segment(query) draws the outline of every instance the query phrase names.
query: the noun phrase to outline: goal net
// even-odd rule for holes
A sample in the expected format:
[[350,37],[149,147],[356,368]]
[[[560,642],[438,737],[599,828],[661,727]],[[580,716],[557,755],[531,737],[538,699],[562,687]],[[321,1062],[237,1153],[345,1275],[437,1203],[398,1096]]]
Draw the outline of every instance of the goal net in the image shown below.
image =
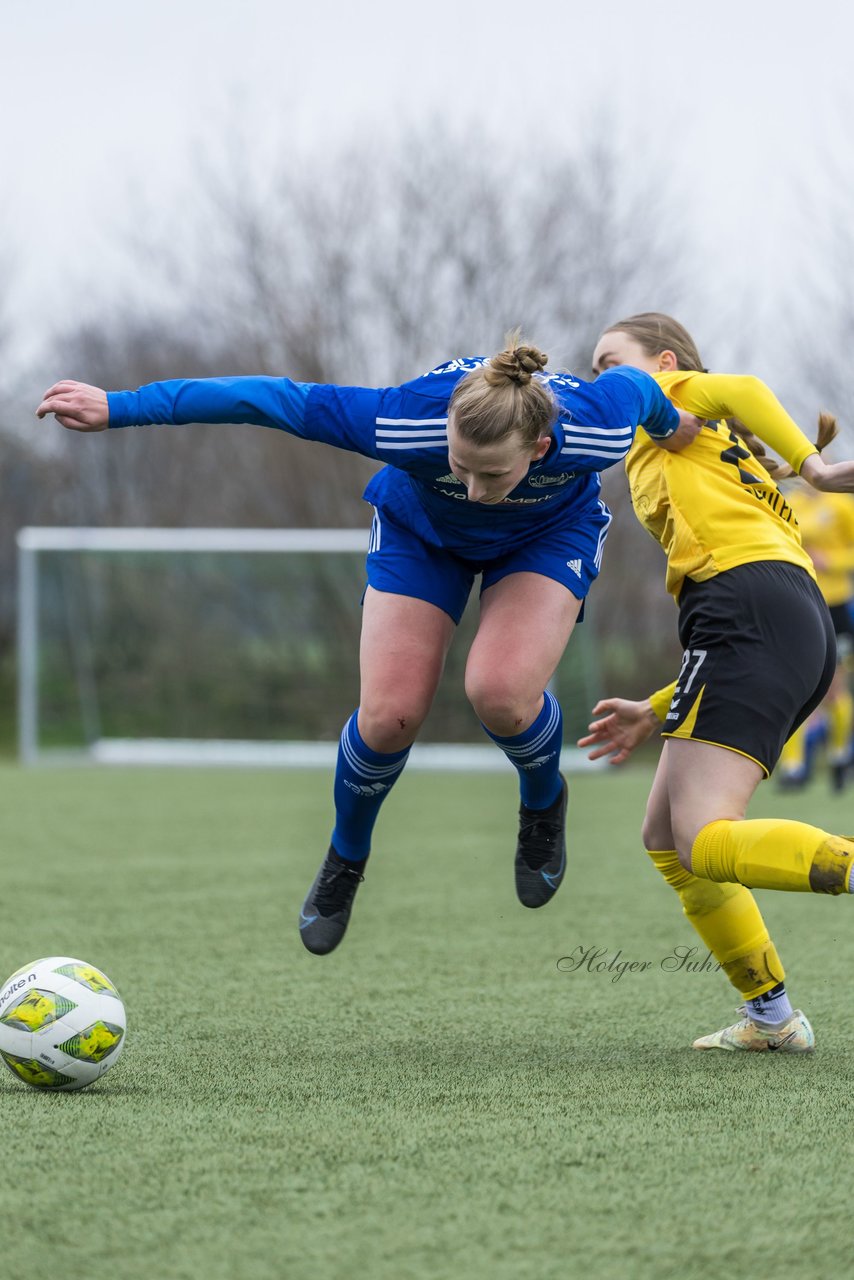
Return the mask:
[[[368,530],[127,529],[25,528],[19,532],[18,635],[19,749],[24,763],[77,760],[123,764],[213,764],[308,767],[334,762],[340,728],[358,702],[358,647]],[[464,661],[477,623],[477,588],[453,643],[440,690],[410,759],[414,768],[509,769],[502,753],[487,741],[463,692]],[[588,626],[578,628],[551,686],[565,708],[565,742],[570,745],[584,728],[598,692],[595,645]],[[587,758],[568,744],[563,755],[566,768],[584,767]]]

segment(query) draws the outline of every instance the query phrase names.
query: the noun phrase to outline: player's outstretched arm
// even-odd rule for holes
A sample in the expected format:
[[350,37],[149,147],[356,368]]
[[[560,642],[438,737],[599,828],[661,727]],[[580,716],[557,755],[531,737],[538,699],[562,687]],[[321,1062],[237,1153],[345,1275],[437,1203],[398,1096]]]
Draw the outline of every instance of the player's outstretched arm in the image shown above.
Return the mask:
[[590,723],[588,735],[579,739],[577,745],[582,748],[594,747],[588,754],[589,759],[596,760],[611,755],[610,764],[617,765],[624,763],[635,749],[648,739],[662,724],[652,707],[650,700],[634,701],[616,698],[603,699],[594,706],[592,715],[602,717]]
[[72,381],[60,381],[52,386],[46,393],[36,412],[39,420],[53,413],[60,424],[69,429],[86,432],[105,430],[109,425],[109,411],[106,391],[88,384]]
[[375,459],[380,457],[377,441],[377,417],[384,393],[384,389],[311,384],[267,376],[241,376],[201,379],[174,379],[146,384],[136,390],[106,391],[77,382],[63,380],[49,389],[37,411],[39,419],[53,412],[62,426],[81,432],[156,424],[179,426],[190,423],[215,424],[249,424],[279,429],[293,435],[350,450]]

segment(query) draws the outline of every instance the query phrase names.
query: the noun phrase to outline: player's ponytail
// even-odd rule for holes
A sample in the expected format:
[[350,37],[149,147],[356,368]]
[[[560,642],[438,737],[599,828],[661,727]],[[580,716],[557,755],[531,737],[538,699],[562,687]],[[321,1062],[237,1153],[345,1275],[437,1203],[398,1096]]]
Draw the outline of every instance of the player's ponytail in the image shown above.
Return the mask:
[[521,339],[518,330],[507,336],[505,349],[491,358],[487,364],[462,378],[453,392],[449,407],[449,420],[461,438],[475,445],[484,446],[500,443],[515,434],[524,448],[533,448],[539,439],[550,434],[557,416],[557,406],[546,382],[535,376],[545,369],[548,358],[537,347]]
[[835,415],[823,410],[819,415],[817,437],[815,442],[819,453],[837,437],[839,428]]
[[[796,474],[791,466],[769,456],[762,442],[738,419],[728,419],[729,424],[733,430],[761,463],[771,478],[776,482],[791,478]],[[815,445],[820,452],[835,439],[838,434],[837,417],[823,410],[819,415]]]

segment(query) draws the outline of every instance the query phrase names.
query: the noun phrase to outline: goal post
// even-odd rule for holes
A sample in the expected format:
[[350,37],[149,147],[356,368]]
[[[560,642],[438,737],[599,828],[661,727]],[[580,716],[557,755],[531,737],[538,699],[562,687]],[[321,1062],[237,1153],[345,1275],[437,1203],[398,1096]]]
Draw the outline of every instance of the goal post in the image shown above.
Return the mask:
[[[358,701],[358,641],[368,529],[264,529],[29,527],[18,532],[18,745],[22,763],[79,762],[110,764],[327,767],[335,761],[339,729]],[[463,664],[477,621],[476,589],[453,645],[440,692],[411,757],[411,768],[486,770],[513,768],[481,732],[462,691]],[[596,646],[583,625],[575,634],[554,681],[556,693],[584,717],[598,694]],[[581,751],[566,745],[562,762],[566,769],[591,767]],[[568,717],[567,742],[582,720]]]

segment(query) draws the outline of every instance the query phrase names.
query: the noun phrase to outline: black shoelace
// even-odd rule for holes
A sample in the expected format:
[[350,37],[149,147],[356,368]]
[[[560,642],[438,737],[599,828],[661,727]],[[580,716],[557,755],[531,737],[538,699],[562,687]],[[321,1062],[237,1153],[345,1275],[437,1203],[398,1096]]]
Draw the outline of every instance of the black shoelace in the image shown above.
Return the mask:
[[322,878],[315,897],[315,904],[319,912],[326,917],[336,914],[350,903],[358,885],[365,878],[362,874],[346,866],[333,866]]
[[561,832],[561,824],[541,814],[535,814],[529,817],[520,817],[519,840],[524,861],[533,870],[538,870],[554,856]]

